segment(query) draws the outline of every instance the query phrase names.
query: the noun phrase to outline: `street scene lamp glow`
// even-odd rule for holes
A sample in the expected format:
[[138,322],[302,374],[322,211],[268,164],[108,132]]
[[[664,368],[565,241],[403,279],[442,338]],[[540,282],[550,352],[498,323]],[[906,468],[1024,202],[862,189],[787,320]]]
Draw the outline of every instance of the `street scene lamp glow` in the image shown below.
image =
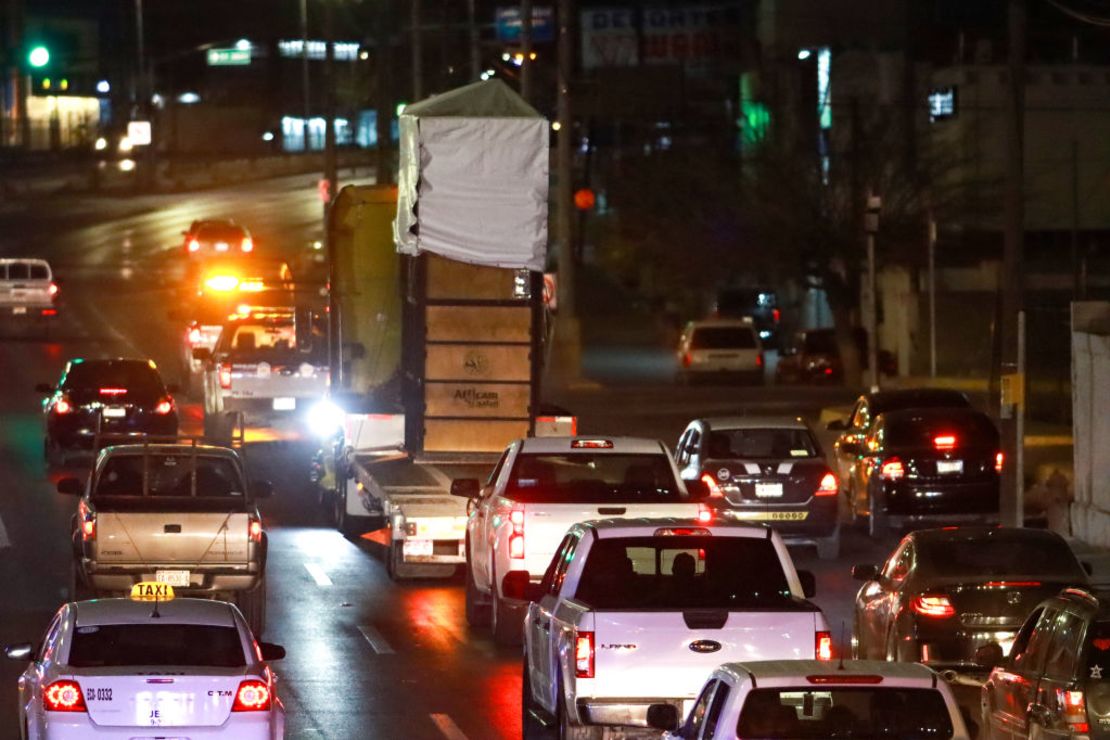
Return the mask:
[[50,54],[48,49],[44,46],[36,46],[29,52],[28,59],[29,64],[35,68],[41,68],[46,66],[50,60]]

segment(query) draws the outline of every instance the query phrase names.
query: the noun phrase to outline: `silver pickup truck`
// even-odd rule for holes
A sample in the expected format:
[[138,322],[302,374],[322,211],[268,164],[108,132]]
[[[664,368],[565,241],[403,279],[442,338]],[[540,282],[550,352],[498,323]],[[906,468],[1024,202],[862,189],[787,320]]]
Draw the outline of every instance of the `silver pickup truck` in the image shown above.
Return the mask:
[[12,321],[22,323],[48,324],[58,316],[57,302],[59,289],[50,266],[45,260],[28,258],[0,258],[0,322]]
[[108,447],[101,451],[85,486],[77,478],[63,478],[56,484],[60,493],[80,496],[73,524],[73,575],[71,599],[127,593],[136,582],[157,581],[168,583],[181,595],[234,599],[257,635],[265,622],[265,572],[267,540],[255,500],[270,495],[270,483],[259,481],[249,487],[241,459],[234,449],[193,444],[134,444]]

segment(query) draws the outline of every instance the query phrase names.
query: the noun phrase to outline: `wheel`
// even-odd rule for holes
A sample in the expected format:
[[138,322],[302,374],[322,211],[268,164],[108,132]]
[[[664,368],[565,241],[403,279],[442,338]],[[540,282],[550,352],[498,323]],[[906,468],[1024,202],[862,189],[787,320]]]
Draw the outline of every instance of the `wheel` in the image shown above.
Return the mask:
[[595,727],[585,727],[573,724],[566,708],[561,679],[557,687],[556,722],[556,735],[559,740],[592,740],[595,734]]
[[80,601],[95,598],[95,592],[87,586],[76,562],[72,562],[71,568],[69,590],[69,597],[70,601]]
[[869,516],[868,521],[868,534],[873,539],[877,539],[885,535],[888,528],[886,515],[880,511],[874,492],[869,492],[868,499]]
[[468,625],[475,628],[490,626],[491,612],[489,601],[479,590],[474,580],[468,551],[467,561],[464,565],[466,571],[465,608],[465,614]]
[[256,638],[261,636],[265,628],[266,596],[266,580],[264,575],[253,589],[238,592],[236,600],[247,622]]
[[839,557],[840,547],[840,524],[838,523],[831,534],[826,537],[817,539],[816,544],[817,553],[820,560],[834,560]]
[[346,502],[344,497],[334,490],[329,492],[333,505],[333,520],[336,528],[346,539],[357,539],[363,532],[367,531],[364,518],[350,515],[346,511]]
[[497,645],[507,647],[520,645],[522,641],[522,621],[519,614],[515,611],[499,597],[497,589],[496,578],[491,585],[491,604],[490,608],[491,618],[490,626],[494,641]]
[[547,727],[542,724],[536,717],[534,712],[539,710],[539,706],[536,702],[531,689],[527,657],[524,658],[522,672],[522,740],[547,740],[550,734]]

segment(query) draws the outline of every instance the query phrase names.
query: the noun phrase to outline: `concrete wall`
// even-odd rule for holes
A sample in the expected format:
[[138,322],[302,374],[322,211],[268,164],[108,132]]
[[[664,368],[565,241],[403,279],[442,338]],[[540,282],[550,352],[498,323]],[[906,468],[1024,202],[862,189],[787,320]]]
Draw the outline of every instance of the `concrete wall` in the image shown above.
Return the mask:
[[1072,533],[1084,542],[1103,547],[1110,546],[1110,416],[1107,412],[1110,407],[1110,302],[1072,303],[1072,372],[1074,460],[1074,501],[1071,508]]

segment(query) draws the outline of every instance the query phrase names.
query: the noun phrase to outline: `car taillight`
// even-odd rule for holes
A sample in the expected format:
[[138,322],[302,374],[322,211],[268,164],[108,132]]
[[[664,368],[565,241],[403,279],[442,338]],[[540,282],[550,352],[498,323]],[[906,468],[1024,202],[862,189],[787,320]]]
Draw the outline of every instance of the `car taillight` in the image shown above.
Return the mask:
[[815,634],[815,655],[817,660],[830,661],[833,659],[832,639],[830,631],[817,631]]
[[761,351],[757,356],[756,360],[756,364],[758,368],[764,368],[764,357]]
[[595,665],[594,632],[577,632],[575,642],[575,669],[577,678],[593,678],[595,673]]
[[904,467],[900,459],[895,456],[883,462],[880,471],[880,475],[882,479],[890,481],[896,481],[902,479],[905,475]]
[[166,415],[172,412],[174,408],[173,398],[167,397],[159,401],[154,408],[154,413],[158,415]]
[[704,504],[699,503],[696,518],[699,523],[709,523],[713,521],[713,510]]
[[195,327],[190,329],[188,335],[188,341],[191,345],[195,345],[201,341],[202,335],[200,329]]
[[922,616],[933,618],[948,618],[954,616],[956,612],[954,607],[946,595],[930,595],[926,594],[915,597],[911,602],[911,606],[914,612]]
[[71,413],[73,411],[73,407],[66,397],[63,396],[56,401],[53,410],[55,414],[63,415]]
[[692,356],[690,352],[684,352],[682,355],[681,360],[683,367],[688,368],[692,365]]
[[836,476],[830,472],[825,474],[821,480],[818,488],[816,492],[816,496],[825,496],[836,495],[838,492],[838,482]]
[[773,322],[777,324],[780,322],[781,316],[781,311],[776,308],[772,310],[772,314]]
[[80,685],[74,680],[57,680],[48,685],[43,692],[43,706],[46,711],[63,712],[87,712],[87,708],[85,703]]
[[249,527],[248,531],[250,540],[257,543],[261,542],[263,529],[261,521],[252,517],[249,523]]
[[997,474],[1003,472],[1004,460],[1004,453],[1000,451],[996,453],[995,460],[994,468]]
[[59,292],[59,288],[57,284],[52,282],[48,287],[48,294],[52,297],[56,296]]
[[253,249],[253,243],[252,239],[248,237],[243,239],[241,243],[241,251],[245,253],[250,253]]
[[510,512],[509,519],[512,526],[512,531],[509,541],[509,556],[513,559],[523,559],[525,555],[524,522],[525,522],[524,510],[520,509],[515,509]]
[[220,387],[223,389],[231,389],[232,378],[231,367],[227,364],[220,364],[218,369]]
[[94,515],[82,520],[81,523],[81,532],[83,541],[94,541],[96,534],[96,524]]
[[719,498],[724,496],[723,492],[714,477],[708,473],[706,473],[701,476],[701,481],[706,485],[709,490],[711,497]]
[[1059,705],[1063,708],[1063,718],[1070,731],[1077,733],[1086,733],[1090,731],[1085,703],[1084,691],[1057,689],[1057,697]]
[[54,316],[58,315],[58,310],[54,308],[45,308],[41,309],[41,316]]
[[241,682],[235,697],[231,712],[259,711],[268,711],[271,707],[271,691],[269,685],[261,680],[249,679]]
[[188,244],[188,252],[193,253],[199,251],[200,247],[200,242],[196,239],[191,239]]

